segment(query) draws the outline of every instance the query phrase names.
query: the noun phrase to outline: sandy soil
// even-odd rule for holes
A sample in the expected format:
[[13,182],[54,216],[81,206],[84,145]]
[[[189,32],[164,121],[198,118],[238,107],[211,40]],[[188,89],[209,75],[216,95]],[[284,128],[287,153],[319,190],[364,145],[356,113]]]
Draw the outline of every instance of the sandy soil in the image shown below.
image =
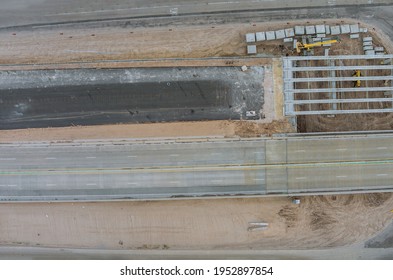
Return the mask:
[[261,135],[270,135],[276,133],[294,132],[294,128],[285,120],[281,120],[268,123],[262,123],[243,121],[216,121],[194,122],[161,123],[147,124],[132,124],[110,125],[86,126],[59,128],[43,128],[10,130],[4,130],[0,131],[0,143],[20,141],[53,141],[83,139],[105,139],[126,138],[173,137],[202,137],[206,136],[231,137],[257,137]]
[[[300,205],[294,205],[289,198],[253,198],[162,201],[138,202],[62,203],[0,204],[0,245],[8,245],[89,248],[104,249],[222,249],[226,248],[239,249],[289,249],[318,248],[342,246],[365,240],[385,227],[392,219],[393,198],[392,194],[370,194],[364,195],[323,196],[302,198]],[[261,231],[249,231],[249,222],[269,222],[268,229]]]
[[[48,30],[20,31],[16,33],[11,31],[0,33],[0,40],[5,43],[0,45],[0,64],[38,63],[43,64],[47,63],[52,64],[68,62],[97,62],[97,60],[155,59],[160,58],[196,58],[219,57],[242,56],[246,55],[245,33],[252,32],[274,30],[298,24],[320,24],[322,21],[291,21],[289,22],[280,22],[215,25],[163,28],[111,28]],[[279,56],[289,54],[294,54],[292,47],[272,41],[268,42],[258,43],[258,53],[262,54]],[[343,20],[325,20],[325,24],[353,23],[357,21],[349,19]]]

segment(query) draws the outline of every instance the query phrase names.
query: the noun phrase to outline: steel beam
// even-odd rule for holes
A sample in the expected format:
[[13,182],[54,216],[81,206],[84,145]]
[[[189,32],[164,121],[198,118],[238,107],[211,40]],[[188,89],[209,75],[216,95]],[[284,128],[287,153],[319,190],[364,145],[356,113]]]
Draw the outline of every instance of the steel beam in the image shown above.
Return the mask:
[[288,92],[299,93],[327,93],[332,92],[332,90],[336,91],[337,92],[362,92],[371,91],[376,92],[393,91],[393,87],[363,87],[359,88],[334,88],[336,89],[329,88],[325,88],[305,89],[298,89],[288,90]]
[[326,99],[306,100],[300,100],[286,101],[285,104],[297,104],[295,105],[304,104],[321,104],[342,103],[354,103],[381,102],[392,102],[393,98],[360,98],[358,99]]
[[294,78],[285,80],[285,82],[292,82],[296,83],[303,82],[315,82],[334,81],[354,81],[358,80],[365,81],[380,81],[393,80],[393,76],[368,76],[354,77],[350,76],[352,77],[326,77],[306,78]]
[[371,56],[365,55],[351,55],[331,56],[296,56],[290,57],[290,56],[282,58],[285,60],[298,61],[323,60],[367,60],[382,59],[386,59],[393,58],[393,54],[386,54],[384,55],[375,55]]
[[[360,66],[333,66],[335,67],[329,66],[323,66],[299,67],[295,67],[291,68],[291,71],[297,72],[314,71],[325,71],[334,70],[338,71],[355,70],[393,70],[393,65],[362,65]],[[283,70],[289,70],[287,69],[283,68],[285,69]]]
[[364,109],[344,110],[332,110],[312,111],[296,111],[292,113],[296,116],[301,115],[320,115],[327,114],[325,115],[347,114],[351,114],[370,113],[393,113],[393,108],[389,108],[385,109]]

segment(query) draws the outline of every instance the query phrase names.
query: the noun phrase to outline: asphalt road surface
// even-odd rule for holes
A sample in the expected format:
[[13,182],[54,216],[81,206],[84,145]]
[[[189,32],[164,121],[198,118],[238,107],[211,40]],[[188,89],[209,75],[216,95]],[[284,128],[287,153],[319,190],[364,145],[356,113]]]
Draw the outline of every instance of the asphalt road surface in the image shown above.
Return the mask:
[[391,3],[390,0],[313,0],[306,1],[298,0],[277,0],[273,1],[269,0],[241,0],[233,1],[211,0],[165,0],[161,1],[153,0],[139,0],[135,1],[119,0],[111,2],[103,0],[89,0],[85,1],[73,0],[52,0],[48,1],[42,0],[2,0],[2,7],[0,13],[0,27],[58,22],[65,22],[127,17],[172,16],[187,14],[219,12],[245,10],[259,10],[320,7],[332,7],[344,5],[365,5],[387,3]]
[[59,126],[128,123],[233,119],[246,119],[246,111],[254,111],[258,114],[252,119],[259,119],[263,102],[263,87],[262,83],[264,72],[263,67],[252,67],[244,73],[238,67],[206,67],[204,68],[151,68],[147,69],[137,68],[133,69],[77,70],[30,71],[0,72],[0,129],[8,129]]
[[80,142],[52,144],[45,143],[29,144],[4,144],[0,146],[0,199],[5,200],[89,200],[112,199],[138,199],[228,195],[288,195],[353,192],[393,191],[393,135],[385,135],[291,138],[264,139],[243,141],[223,140],[208,142],[146,144],[123,141],[119,142]]

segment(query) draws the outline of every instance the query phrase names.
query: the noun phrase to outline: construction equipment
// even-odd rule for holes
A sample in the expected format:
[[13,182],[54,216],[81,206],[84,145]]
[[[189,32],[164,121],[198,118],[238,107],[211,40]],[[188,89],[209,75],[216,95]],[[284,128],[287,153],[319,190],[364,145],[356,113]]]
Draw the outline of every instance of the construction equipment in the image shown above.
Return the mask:
[[[361,71],[359,70],[355,70],[354,75],[353,73],[352,77],[361,77]],[[361,81],[359,80],[355,80],[354,83],[353,87],[360,87],[361,85]]]
[[329,44],[336,43],[339,41],[336,39],[331,39],[333,40],[328,40],[319,42],[309,43],[304,44],[301,42],[297,42],[296,45],[296,50],[298,54],[300,54],[302,49],[305,49],[306,51],[310,51],[313,47],[326,45]]

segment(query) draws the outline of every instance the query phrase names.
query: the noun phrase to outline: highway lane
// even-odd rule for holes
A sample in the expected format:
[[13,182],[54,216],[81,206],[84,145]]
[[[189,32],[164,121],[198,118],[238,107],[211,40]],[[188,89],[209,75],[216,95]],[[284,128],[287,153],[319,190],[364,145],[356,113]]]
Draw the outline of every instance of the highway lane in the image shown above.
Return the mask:
[[5,200],[55,200],[138,199],[184,197],[215,195],[278,195],[375,191],[393,191],[393,134],[382,135],[344,135],[337,137],[312,136],[308,137],[282,137],[236,141],[227,139],[204,142],[168,143],[137,143],[129,141],[105,142],[33,143],[0,144],[0,199]]
[[265,163],[263,147],[263,142],[223,142],[218,143],[144,144],[111,143],[99,144],[94,143],[86,144],[55,144],[49,145],[43,144],[0,145],[0,197],[10,199],[39,200],[44,197],[70,200],[74,199],[115,198],[154,198],[178,196],[228,195],[243,194],[264,194],[264,170],[255,166]]
[[363,5],[392,3],[388,0],[310,0],[306,2],[301,0],[236,0],[238,1],[206,0],[201,1],[195,0],[170,0],[158,1],[154,0],[146,1],[139,0],[135,1],[120,0],[109,3],[104,0],[87,1],[69,0],[53,0],[49,1],[35,0],[3,0],[0,15],[0,27],[5,27],[18,25],[39,24],[43,24],[55,22],[77,21],[101,19],[142,17],[155,16],[173,16],[187,14],[219,12],[245,10],[258,10],[298,8],[329,7],[333,7],[343,5]]

